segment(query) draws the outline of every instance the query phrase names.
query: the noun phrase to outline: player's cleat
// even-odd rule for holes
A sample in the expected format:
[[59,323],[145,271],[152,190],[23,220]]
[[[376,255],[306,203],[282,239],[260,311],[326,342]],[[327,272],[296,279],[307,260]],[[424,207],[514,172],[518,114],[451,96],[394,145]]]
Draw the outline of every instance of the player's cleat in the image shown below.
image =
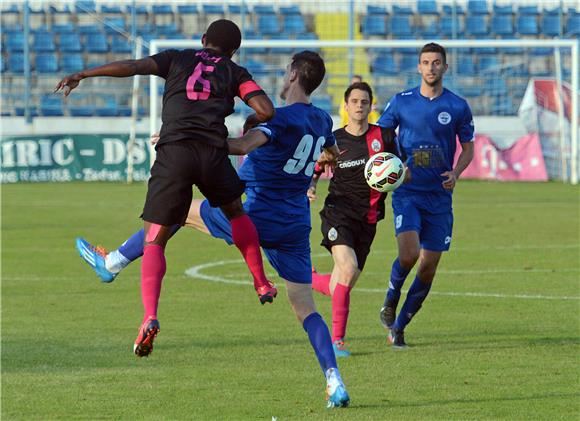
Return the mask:
[[103,247],[97,246],[97,248],[82,238],[78,237],[76,240],[76,247],[80,255],[86,263],[90,265],[102,282],[109,283],[113,281],[117,275],[117,273],[113,273],[106,269],[105,262],[107,251]]
[[263,306],[266,302],[272,303],[274,299],[277,295],[277,289],[273,283],[267,280],[267,284],[261,286],[256,289],[260,302]]
[[396,348],[400,349],[405,348],[408,346],[405,342],[404,335],[404,331],[396,329],[392,328],[394,329],[390,329],[388,337],[388,343],[394,347],[392,348]]
[[153,348],[153,343],[155,338],[160,330],[160,326],[158,320],[152,317],[150,317],[141,325],[137,339],[135,341],[133,349],[134,353],[139,357],[147,357],[152,352]]
[[329,368],[326,373],[327,383],[326,391],[327,397],[327,408],[342,407],[346,407],[350,404],[350,399],[345,387],[339,374],[337,369],[333,368]]
[[390,329],[394,323],[396,319],[396,309],[398,304],[398,300],[387,300],[386,306],[382,307],[380,311],[380,319],[381,323],[386,329]]
[[348,357],[352,354],[346,349],[346,345],[342,339],[338,339],[333,342],[333,349],[336,357]]

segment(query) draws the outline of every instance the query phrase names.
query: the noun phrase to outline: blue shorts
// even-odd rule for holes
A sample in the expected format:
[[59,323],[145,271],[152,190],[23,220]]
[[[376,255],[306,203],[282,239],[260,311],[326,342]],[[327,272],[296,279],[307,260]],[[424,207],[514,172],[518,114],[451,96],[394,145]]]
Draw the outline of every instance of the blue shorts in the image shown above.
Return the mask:
[[[303,219],[299,221],[277,220],[275,211],[263,212],[252,212],[252,206],[248,206],[247,202],[243,204],[248,215],[255,225],[260,239],[260,244],[272,266],[277,272],[281,278],[292,282],[310,284],[312,279],[310,248],[310,233],[311,229],[310,222]],[[212,208],[207,200],[203,200],[200,211],[201,217],[213,237],[224,239],[229,245],[233,244],[231,224],[223,213],[220,208]]]
[[403,232],[412,231],[416,231],[419,235],[421,246],[424,250],[436,251],[440,252],[449,250],[452,238],[453,218],[452,208],[444,206],[446,212],[442,213],[433,213],[427,210],[422,206],[420,196],[408,195],[404,198],[398,197],[393,197],[392,204],[394,214],[395,234],[398,235]]

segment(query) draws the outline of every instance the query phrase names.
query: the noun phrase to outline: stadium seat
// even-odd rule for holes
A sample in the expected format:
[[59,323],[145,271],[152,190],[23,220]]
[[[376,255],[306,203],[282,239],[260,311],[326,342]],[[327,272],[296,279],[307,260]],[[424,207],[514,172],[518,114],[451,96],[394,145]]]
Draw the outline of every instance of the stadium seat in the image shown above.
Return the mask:
[[479,71],[482,72],[494,71],[498,71],[500,66],[500,58],[496,55],[480,55],[479,58]]
[[245,62],[244,66],[250,73],[256,77],[261,77],[259,76],[267,75],[268,73],[266,66],[264,62],[250,59]]
[[67,73],[71,73],[79,71],[84,69],[84,62],[83,58],[81,54],[76,54],[65,54],[61,55],[60,60],[60,67],[63,72]]
[[95,1],[89,0],[76,0],[75,3],[75,10],[77,14],[90,13],[96,13],[96,6]]
[[131,45],[126,37],[122,35],[114,35],[111,40],[111,52],[118,54],[131,54],[133,51],[132,45]]
[[146,23],[137,27],[137,34],[141,36],[143,35],[150,34],[155,34],[156,32],[156,27],[154,24],[150,23]]
[[210,14],[223,15],[225,12],[223,5],[215,4],[203,4],[202,8],[205,15]]
[[454,29],[457,36],[462,36],[463,32],[463,27],[458,17],[456,17],[455,22],[455,29],[453,26],[453,20],[452,16],[442,16],[440,22],[440,29],[442,35],[448,37],[452,37]]
[[487,36],[489,35],[487,16],[482,14],[477,14],[475,15],[470,15],[466,17],[465,30],[466,34],[472,36],[476,37]]
[[60,95],[45,95],[41,97],[40,104],[40,115],[45,116],[64,116],[63,103],[63,97]]
[[493,7],[493,14],[494,16],[501,15],[507,15],[512,16],[513,11],[512,9],[512,5],[500,5],[494,2]]
[[541,33],[548,37],[557,37],[563,35],[563,23],[559,14],[544,14],[541,18]]
[[102,6],[101,4],[100,13],[103,15],[107,15],[105,14],[112,15],[121,15],[124,13],[119,5],[111,5],[103,4]]
[[[25,108],[23,107],[16,107],[15,110],[16,117],[17,116],[21,117],[25,115]],[[38,110],[35,106],[31,106],[28,108],[32,117],[37,117],[39,114]]]
[[537,5],[532,5],[530,6],[519,6],[518,9],[517,14],[521,16],[528,15],[532,15],[536,16],[538,13],[538,9]]
[[60,24],[56,24],[52,25],[51,31],[56,34],[65,34],[74,33],[75,31],[75,26],[71,23],[64,23]]
[[566,35],[569,36],[579,36],[580,34],[580,14],[573,14],[569,16],[566,27]]
[[423,15],[438,15],[438,9],[437,2],[434,0],[417,0],[416,7],[417,5],[417,10],[418,14]]
[[118,115],[118,104],[114,96],[106,95],[100,95],[97,99],[98,102],[104,104],[96,106],[95,112],[96,116],[103,117],[114,117]]
[[102,32],[99,26],[94,24],[88,24],[86,25],[78,25],[77,29],[78,29],[79,34],[84,35],[94,34],[98,34]]
[[48,53],[46,54],[37,54],[36,59],[36,64],[35,68],[37,72],[42,73],[56,73],[59,69],[57,61],[55,54]]
[[391,19],[391,34],[396,38],[408,37],[413,35],[413,30],[410,17],[409,15],[394,15]]
[[479,14],[488,14],[489,12],[488,5],[486,0],[468,0],[467,8],[467,12],[470,14],[474,15]]
[[456,15],[464,15],[465,13],[464,9],[461,7],[463,6],[457,5],[455,1],[452,5],[446,4],[443,5],[442,8],[443,13],[447,15],[451,15],[455,12]]
[[307,31],[303,16],[299,14],[283,14],[284,28],[284,32],[288,34],[299,34],[304,33]]
[[24,34],[20,32],[7,32],[6,35],[6,39],[5,46],[8,52],[20,52],[24,51]]
[[387,15],[388,13],[385,7],[381,6],[373,5],[368,4],[370,5],[367,5],[367,15]]
[[328,95],[316,94],[318,95],[314,95],[311,99],[312,104],[317,107],[325,111],[330,114],[332,114],[335,112],[332,100],[332,98]]
[[171,15],[173,14],[173,10],[171,5],[169,4],[154,4],[152,7],[152,11],[154,15]]
[[281,6],[279,9],[280,14],[283,15],[301,15],[300,7],[297,5],[292,5],[288,6]]
[[[268,51],[272,54],[278,54],[289,55],[293,53],[293,48],[291,47],[285,47],[281,48],[272,48]],[[281,34],[276,34],[271,36],[270,39],[275,40],[288,40],[288,34],[284,33],[279,33]]]
[[101,53],[108,53],[109,49],[106,37],[103,34],[100,33],[96,34],[91,34],[87,35],[85,43],[85,48],[87,52],[100,54]]
[[477,74],[475,63],[473,57],[470,53],[466,55],[460,55],[458,59],[457,66],[457,73],[463,76],[473,76]]
[[493,14],[491,22],[491,33],[496,35],[505,36],[509,36],[513,35],[514,31],[513,22],[511,14]]
[[517,19],[517,32],[521,35],[539,35],[538,24],[537,19],[535,15],[520,15]]
[[362,33],[366,36],[383,36],[387,34],[387,29],[385,20],[383,15],[365,15],[362,26]]
[[416,72],[417,69],[418,59],[416,54],[408,54],[406,53],[402,55],[400,63],[399,70],[402,72]]
[[125,22],[123,18],[108,18],[110,19],[105,19],[104,22],[103,26],[106,34],[112,34],[121,33],[125,31],[126,31],[126,29]]
[[275,13],[274,7],[271,5],[261,4],[257,4],[259,5],[255,5],[252,11],[256,14],[261,15],[274,15]]
[[12,52],[8,57],[8,63],[7,70],[13,73],[21,74],[24,73],[24,54],[23,54],[19,52]]
[[186,5],[181,4],[177,6],[177,10],[178,14],[182,15],[183,14],[198,14],[198,8],[196,4]]
[[79,35],[75,33],[64,33],[60,35],[59,52],[63,53],[72,52],[82,52],[82,47]]
[[414,14],[412,9],[411,7],[403,6],[393,5],[392,10],[393,15],[412,15]]
[[419,28],[419,33],[422,37],[427,38],[432,38],[436,37],[441,34],[441,31],[439,27],[439,23],[438,20],[432,20],[432,21],[425,24]]
[[169,38],[177,38],[177,36],[180,32],[176,24],[174,23],[170,23],[168,24],[162,25],[158,25],[156,26],[156,30],[159,35],[162,35]]
[[377,76],[387,76],[398,75],[399,70],[396,62],[392,53],[378,54],[373,60],[371,64],[372,73]]
[[44,32],[39,32],[34,34],[34,40],[32,46],[32,51],[37,52],[55,52],[56,50],[54,41],[54,37],[52,33]]
[[272,35],[277,34],[281,32],[280,24],[279,24],[277,16],[274,14],[263,14],[258,17],[257,32],[263,35]]
[[134,9],[132,5],[127,5],[125,10],[127,15],[131,16],[133,12],[134,11],[136,15],[148,15],[148,11],[145,5],[136,5]]

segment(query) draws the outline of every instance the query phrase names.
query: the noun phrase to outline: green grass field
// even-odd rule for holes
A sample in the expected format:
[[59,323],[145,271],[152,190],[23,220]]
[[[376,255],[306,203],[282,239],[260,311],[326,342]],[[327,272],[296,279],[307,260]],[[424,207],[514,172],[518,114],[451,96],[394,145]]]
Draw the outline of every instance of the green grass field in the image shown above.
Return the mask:
[[[309,419],[380,420],[521,419],[571,420],[580,418],[580,321],[579,188],[555,183],[537,184],[486,183],[463,181],[455,193],[455,223],[452,250],[443,257],[432,292],[420,313],[405,331],[409,349],[398,351],[388,348],[378,316],[395,250],[391,212],[379,230],[367,267],[352,295],[348,340],[353,357],[338,361],[351,397],[350,409],[326,410],[324,398],[324,380],[304,332],[294,318],[283,293],[272,306],[260,306],[249,283],[249,276],[236,249],[190,229],[179,232],[167,248],[168,270],[164,282],[159,315],[162,329],[150,359],[137,359],[131,351],[142,314],[139,287],[140,264],[133,264],[110,285],[101,284],[75,251],[74,238],[79,235],[112,249],[140,226],[139,216],[145,193],[144,185],[98,184],[27,184],[2,186],[2,420],[269,420]],[[320,272],[331,269],[331,259],[320,246],[318,211],[322,205],[321,199],[313,207],[313,260]],[[330,299],[316,295],[321,314],[330,321]],[[185,270],[202,264],[211,264],[198,270],[204,279],[187,276]]]

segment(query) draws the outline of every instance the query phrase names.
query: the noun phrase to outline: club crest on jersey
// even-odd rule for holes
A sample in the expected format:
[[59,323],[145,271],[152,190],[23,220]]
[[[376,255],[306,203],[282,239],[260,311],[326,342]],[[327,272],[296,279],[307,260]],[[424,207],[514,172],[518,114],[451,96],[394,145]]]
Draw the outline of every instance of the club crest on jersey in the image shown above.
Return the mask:
[[337,231],[333,226],[328,232],[327,236],[330,241],[334,241],[337,239],[338,235]]
[[438,118],[439,123],[443,125],[446,125],[450,123],[451,121],[451,116],[448,112],[442,111],[444,112],[439,113]]
[[379,152],[381,149],[381,144],[379,140],[377,139],[373,139],[371,143],[371,149],[375,152]]

